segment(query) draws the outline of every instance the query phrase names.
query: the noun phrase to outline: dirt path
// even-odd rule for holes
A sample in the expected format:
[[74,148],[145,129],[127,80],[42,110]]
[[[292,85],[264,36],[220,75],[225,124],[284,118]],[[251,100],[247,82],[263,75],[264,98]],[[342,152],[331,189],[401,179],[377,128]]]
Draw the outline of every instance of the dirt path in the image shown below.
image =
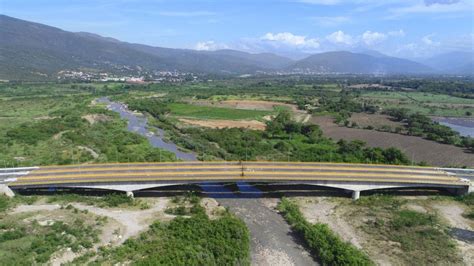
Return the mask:
[[462,214],[466,211],[457,204],[453,203],[440,203],[432,206],[437,210],[441,217],[447,221],[452,228],[451,233],[455,235],[455,239],[456,241],[465,265],[473,265],[474,259],[474,240],[473,242],[474,235],[473,226],[473,222],[463,217]]
[[276,206],[276,202],[268,202],[268,199],[242,198],[234,199],[218,199],[219,203],[224,206],[230,208],[232,212],[242,219],[243,219],[250,231],[251,237],[251,253],[252,265],[266,265],[270,266],[291,265],[318,265],[312,257],[300,243],[300,239],[294,236],[290,227],[280,214],[278,214],[271,206]]
[[427,140],[419,137],[403,135],[392,133],[370,130],[341,127],[334,123],[332,118],[327,116],[314,116],[310,119],[310,123],[319,125],[323,131],[324,135],[332,138],[336,141],[340,139],[349,140],[361,140],[367,143],[367,146],[388,148],[389,147],[396,147],[402,151],[412,160],[419,162],[423,161],[435,166],[465,166],[474,167],[474,153],[465,153],[462,148],[450,145],[442,144]]

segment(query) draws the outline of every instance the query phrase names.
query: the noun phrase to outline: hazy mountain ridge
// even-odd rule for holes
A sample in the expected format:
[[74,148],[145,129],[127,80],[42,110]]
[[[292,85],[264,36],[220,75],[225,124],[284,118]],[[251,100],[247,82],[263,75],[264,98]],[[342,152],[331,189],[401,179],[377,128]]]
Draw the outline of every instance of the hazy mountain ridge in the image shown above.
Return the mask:
[[[165,70],[171,71],[176,70],[184,72],[222,74],[251,74],[261,71],[271,73],[275,71],[288,72],[346,73],[373,74],[414,74],[435,73],[434,69],[420,63],[384,55],[375,51],[353,53],[344,51],[315,54],[300,60],[294,60],[270,53],[253,54],[229,49],[213,51],[202,51],[156,47],[147,45],[123,42],[116,39],[85,32],[69,32],[54,27],[0,15],[0,79],[18,79],[55,78],[58,71],[84,69],[117,73],[124,73],[128,71],[138,71],[142,69],[154,71]],[[449,70],[464,72],[463,65],[454,65],[460,70]],[[468,71],[472,65],[465,64]]]
[[312,55],[293,64],[288,68],[291,70],[298,70],[296,69],[318,72],[351,73],[358,73],[362,74],[373,73],[389,74],[408,73],[428,73],[433,71],[432,69],[419,63],[408,60],[386,56],[372,56],[367,54],[347,52],[348,51],[337,51],[335,52],[329,52]]

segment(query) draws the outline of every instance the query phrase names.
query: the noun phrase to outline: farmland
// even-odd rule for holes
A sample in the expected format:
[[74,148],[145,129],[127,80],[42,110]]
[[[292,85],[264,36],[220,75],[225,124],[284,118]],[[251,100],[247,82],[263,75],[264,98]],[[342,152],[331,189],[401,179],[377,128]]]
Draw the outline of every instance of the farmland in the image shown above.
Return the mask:
[[397,107],[398,108],[406,108],[414,112],[418,112],[425,115],[434,116],[450,116],[461,117],[466,116],[467,112],[474,113],[474,101],[471,99],[456,97],[448,95],[428,93],[426,92],[407,92],[385,91],[366,91],[361,93],[359,97],[372,104],[378,105],[385,109]]
[[202,106],[195,105],[182,103],[173,103],[168,105],[171,115],[183,117],[205,119],[216,119],[239,120],[260,120],[267,115],[271,112],[256,110],[250,110],[236,109],[216,107]]

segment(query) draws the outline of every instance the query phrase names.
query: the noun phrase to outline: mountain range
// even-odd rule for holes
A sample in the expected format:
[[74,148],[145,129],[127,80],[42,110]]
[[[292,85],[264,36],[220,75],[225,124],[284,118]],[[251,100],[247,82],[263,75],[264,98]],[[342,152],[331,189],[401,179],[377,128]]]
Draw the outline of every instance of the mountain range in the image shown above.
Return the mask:
[[55,79],[58,72],[64,70],[76,70],[105,71],[113,73],[131,73],[145,70],[152,71],[176,71],[206,74],[229,74],[233,75],[252,74],[259,72],[307,72],[314,73],[405,74],[434,73],[438,71],[449,73],[472,73],[472,62],[464,64],[449,64],[450,69],[439,67],[446,59],[428,61],[424,64],[404,59],[386,56],[376,52],[356,53],[344,51],[330,52],[315,54],[300,60],[295,60],[270,53],[250,53],[229,49],[213,51],[200,51],[188,49],[180,49],[166,48],[125,42],[91,33],[83,32],[70,32],[46,25],[18,19],[0,14],[0,79],[13,80]]

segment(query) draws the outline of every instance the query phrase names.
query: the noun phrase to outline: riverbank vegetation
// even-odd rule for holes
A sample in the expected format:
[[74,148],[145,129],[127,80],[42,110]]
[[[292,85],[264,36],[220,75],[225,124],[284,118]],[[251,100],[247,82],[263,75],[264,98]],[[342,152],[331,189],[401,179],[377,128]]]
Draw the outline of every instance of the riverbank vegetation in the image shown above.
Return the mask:
[[296,232],[300,233],[311,250],[321,262],[324,265],[374,265],[367,255],[350,244],[342,240],[325,224],[320,223],[312,224],[306,221],[299,209],[298,205],[288,199],[283,198],[278,206],[278,210],[282,212],[284,217]]

